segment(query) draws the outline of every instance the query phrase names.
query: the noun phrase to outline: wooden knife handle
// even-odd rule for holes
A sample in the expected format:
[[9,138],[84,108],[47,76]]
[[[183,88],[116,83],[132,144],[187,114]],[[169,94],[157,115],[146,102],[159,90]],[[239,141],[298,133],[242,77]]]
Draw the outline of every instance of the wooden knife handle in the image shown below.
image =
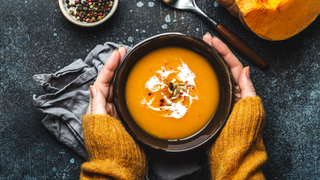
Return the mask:
[[264,68],[268,65],[267,64],[258,53],[254,50],[245,42],[238,36],[226,27],[220,23],[215,30],[230,44],[240,53],[249,60],[253,63],[259,67],[263,69]]

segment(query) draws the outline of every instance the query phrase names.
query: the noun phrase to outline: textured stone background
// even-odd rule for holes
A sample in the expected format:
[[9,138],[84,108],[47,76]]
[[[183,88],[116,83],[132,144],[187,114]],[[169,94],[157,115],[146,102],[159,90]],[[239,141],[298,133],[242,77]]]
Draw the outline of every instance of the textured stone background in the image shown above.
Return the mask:
[[[31,76],[41,73],[54,72],[80,58],[84,59],[89,51],[97,45],[109,41],[125,44],[133,45],[146,38],[159,33],[174,31],[191,34],[200,38],[207,32],[216,35],[205,22],[193,13],[178,11],[169,8],[159,0],[135,0],[131,1],[121,0],[118,8],[112,19],[100,27],[89,29],[78,27],[67,21],[60,11],[57,0],[16,0],[12,1],[0,0],[0,97],[0,179],[78,179],[82,160],[80,156],[58,142],[44,127],[40,122],[45,115],[36,110],[32,103],[32,94],[43,95],[43,90],[35,86]],[[319,76],[320,64],[320,18],[318,18],[304,31],[291,39],[279,42],[271,42],[259,38],[244,28],[237,19],[212,0],[198,1],[198,5],[212,17],[221,22],[239,35],[245,40],[266,59],[269,64],[269,69],[261,70],[249,63],[236,52],[236,55],[244,65],[251,65],[251,76],[257,91],[263,101],[266,112],[266,124],[264,134],[264,140],[268,155],[268,160],[263,170],[267,179],[320,179],[320,161],[319,157],[320,137],[319,119],[320,99],[320,80]],[[208,179],[209,175],[206,171],[199,179]]]

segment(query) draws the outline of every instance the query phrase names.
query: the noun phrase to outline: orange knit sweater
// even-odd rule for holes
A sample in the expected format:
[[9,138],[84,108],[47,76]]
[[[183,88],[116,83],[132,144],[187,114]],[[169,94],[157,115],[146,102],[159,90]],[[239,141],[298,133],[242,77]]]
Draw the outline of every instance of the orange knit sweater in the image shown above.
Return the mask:
[[[248,97],[235,104],[234,108],[225,126],[215,141],[207,149],[212,175],[212,179],[264,179],[261,167],[268,160],[262,138],[265,117],[262,103],[259,97]],[[83,129],[86,147],[89,157],[89,162],[85,162],[82,166],[80,177],[82,179],[96,179],[143,180],[146,172],[146,158],[143,150],[131,137],[125,130],[120,121],[114,119],[107,115],[92,115],[83,117]]]

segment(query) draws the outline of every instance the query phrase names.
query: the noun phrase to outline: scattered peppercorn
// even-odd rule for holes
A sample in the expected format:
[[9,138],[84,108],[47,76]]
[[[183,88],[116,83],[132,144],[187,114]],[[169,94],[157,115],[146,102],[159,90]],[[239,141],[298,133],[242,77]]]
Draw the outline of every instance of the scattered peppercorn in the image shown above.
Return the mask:
[[160,99],[160,102],[163,103],[164,101],[164,99]]
[[149,93],[147,94],[150,96],[153,94]]

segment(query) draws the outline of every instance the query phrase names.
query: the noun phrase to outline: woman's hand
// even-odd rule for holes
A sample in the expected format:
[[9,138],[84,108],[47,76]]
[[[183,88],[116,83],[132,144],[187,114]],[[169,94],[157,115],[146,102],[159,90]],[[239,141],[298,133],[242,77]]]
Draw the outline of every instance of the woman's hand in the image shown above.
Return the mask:
[[95,81],[93,86],[90,86],[90,92],[91,94],[88,107],[87,110],[86,115],[97,114],[107,114],[116,119],[119,119],[117,112],[113,103],[113,82],[112,82],[115,71],[125,55],[127,53],[125,48],[121,46],[118,50],[114,50],[114,51],[109,58]]
[[232,73],[235,83],[235,103],[242,99],[246,98],[246,97],[250,96],[252,97],[257,96],[254,87],[250,78],[250,67],[245,67],[245,69],[241,63],[230,50],[221,40],[216,37],[212,37],[208,32],[203,38],[203,40],[213,47],[221,54],[228,64]]

